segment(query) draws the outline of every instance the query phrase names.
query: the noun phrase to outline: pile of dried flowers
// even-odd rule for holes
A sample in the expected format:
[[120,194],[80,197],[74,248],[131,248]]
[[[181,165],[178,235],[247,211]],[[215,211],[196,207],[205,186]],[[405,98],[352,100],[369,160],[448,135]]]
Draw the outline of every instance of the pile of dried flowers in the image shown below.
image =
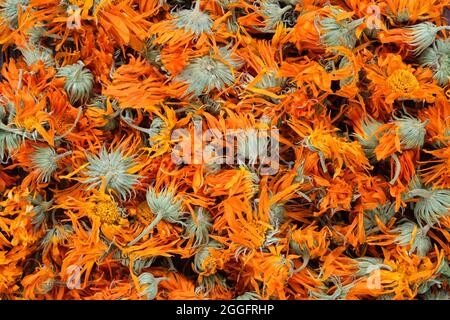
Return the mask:
[[[2,48],[0,101],[0,299],[449,299],[450,295],[450,139],[450,43],[446,18],[449,0],[197,0],[0,0],[0,44]],[[269,145],[267,136],[247,136],[225,151],[240,160],[222,162],[225,153],[219,142],[230,131],[271,131],[271,145],[276,142],[272,171],[265,171],[260,145]],[[212,132],[217,144],[200,140],[200,156],[191,138]],[[193,147],[194,155],[183,153]]]

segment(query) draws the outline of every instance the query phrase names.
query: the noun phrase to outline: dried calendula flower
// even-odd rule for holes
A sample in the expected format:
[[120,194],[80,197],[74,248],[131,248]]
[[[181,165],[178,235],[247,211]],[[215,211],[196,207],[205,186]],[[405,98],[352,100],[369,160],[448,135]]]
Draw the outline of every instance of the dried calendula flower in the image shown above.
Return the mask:
[[99,129],[104,130],[112,130],[118,127],[118,119],[120,108],[118,102],[115,100],[109,99],[105,96],[96,96],[88,106],[86,113],[87,115]]
[[361,133],[355,134],[366,155],[370,160],[376,159],[375,150],[379,143],[379,140],[377,134],[379,134],[379,129],[383,124],[369,116],[366,118],[361,120]]
[[143,128],[132,123],[132,122],[131,118],[126,115],[121,117],[123,118],[122,119],[131,127],[144,133],[148,135],[148,141],[150,145],[154,145],[154,141],[152,141],[152,139],[160,134],[166,126],[167,126],[165,121],[159,117],[156,117],[152,120],[149,128]]
[[356,30],[364,21],[364,17],[356,20],[346,19],[338,20],[337,16],[344,13],[344,11],[340,9],[335,7],[331,7],[331,13],[330,17],[326,17],[318,20],[320,27],[320,31],[321,35],[320,38],[324,45],[330,47],[343,46],[351,49],[355,47],[357,40],[356,34]]
[[220,91],[233,84],[236,78],[233,69],[237,69],[241,64],[240,60],[227,48],[223,47],[224,48],[219,48],[217,54],[213,52],[205,56],[193,58],[176,78],[176,79],[187,83],[188,87],[186,91],[187,95],[192,94],[196,96],[199,96],[204,93],[206,94],[215,89]]
[[29,66],[31,66],[39,62],[40,60],[44,65],[44,66],[48,68],[49,67],[54,66],[54,58],[53,58],[51,50],[48,49],[44,47],[33,47],[29,48],[25,48],[21,50],[21,52],[24,58],[25,63]]
[[270,206],[269,213],[269,220],[271,225],[277,228],[286,220],[286,211],[283,203],[275,203]]
[[364,257],[360,258],[356,258],[355,260],[359,269],[355,274],[357,276],[363,276],[370,275],[373,271],[377,271],[382,269],[391,270],[392,272],[392,267],[388,266],[390,265],[383,264],[383,259],[379,258],[369,257]]
[[104,186],[106,191],[110,190],[117,193],[122,199],[124,199],[131,194],[134,186],[139,183],[140,176],[129,172],[130,169],[136,165],[134,158],[125,156],[123,151],[119,148],[110,152],[109,153],[104,146],[100,151],[98,156],[93,154],[87,155],[88,166],[86,168],[85,174],[89,177],[81,181],[83,183],[89,184],[88,189],[96,188]]
[[50,244],[55,243],[63,243],[68,240],[70,235],[72,235],[74,230],[72,226],[68,224],[64,224],[62,225],[58,225],[54,226],[49,230],[47,232],[44,237],[41,241],[41,245],[45,248],[47,248]]
[[5,0],[0,6],[0,13],[2,18],[8,23],[10,28],[13,29],[17,29],[18,27],[18,23],[19,9],[21,13],[22,12],[28,7],[30,1],[28,0]]
[[183,29],[187,32],[190,32],[198,36],[203,33],[211,33],[212,31],[213,20],[211,19],[210,15],[200,10],[200,6],[201,0],[196,0],[194,8],[189,10],[185,9],[177,12],[173,14],[175,20],[175,25],[179,28]]
[[265,1],[261,1],[261,7],[259,10],[264,17],[265,18],[264,22],[265,26],[262,30],[268,32],[274,31],[278,23],[283,22],[283,15],[288,11],[292,9],[292,5],[287,5],[282,8],[278,1],[267,0],[263,0]]
[[48,216],[48,212],[53,203],[53,200],[49,201],[44,201],[42,195],[38,194],[32,197],[30,196],[29,198],[31,202],[34,206],[33,210],[35,214],[32,218],[32,225],[33,223],[35,229],[37,229],[47,220]]
[[150,272],[146,272],[139,275],[138,280],[140,285],[143,288],[139,295],[145,296],[147,300],[153,300],[156,296],[158,292],[158,284],[162,281],[166,280],[168,279],[163,277],[157,278],[152,275],[154,274],[148,273]]
[[211,259],[211,254],[210,250],[219,249],[223,248],[221,244],[214,240],[210,240],[208,244],[199,250],[194,257],[193,267],[194,271],[200,274],[204,273],[209,274],[215,269],[215,263],[214,259]]
[[417,201],[414,205],[414,213],[416,218],[419,223],[423,223],[424,222],[428,225],[433,225],[439,222],[440,219],[445,217],[450,216],[450,190],[444,189],[416,188],[408,192],[408,197],[417,198]]
[[335,289],[333,293],[331,294],[326,294],[329,290],[329,288],[325,286],[322,287],[320,291],[309,291],[310,297],[313,297],[320,300],[342,300],[346,298],[348,293],[350,290],[354,285],[354,283],[350,283],[346,285],[342,285],[342,280],[338,277],[334,277],[330,278],[330,280],[334,285]]
[[53,174],[57,169],[57,161],[71,154],[73,151],[68,151],[62,154],[57,154],[55,150],[51,147],[35,147],[31,157],[32,166],[38,173],[37,179],[42,182],[46,183],[50,181],[50,179]]
[[399,118],[395,117],[395,121],[394,122],[399,129],[399,134],[401,146],[405,149],[409,149],[420,148],[423,146],[426,133],[426,129],[425,128],[429,121],[430,120],[423,121],[423,122],[418,119],[411,117],[406,116],[406,117]]
[[378,223],[377,225],[377,220],[380,220],[383,224],[387,224],[395,215],[395,203],[387,202],[382,205],[378,205],[375,209],[364,212],[364,226],[367,234],[370,234],[379,230]]
[[209,233],[212,226],[211,222],[211,218],[204,208],[200,207],[195,210],[196,215],[195,218],[191,215],[187,220],[185,230],[185,235],[184,237],[188,239],[195,238],[195,240],[193,243],[193,247],[196,247],[207,244],[209,240]]
[[419,62],[422,66],[426,66],[432,69],[434,73],[434,78],[438,81],[439,85],[444,86],[448,84],[450,75],[450,39],[443,40],[441,39],[437,39],[432,46],[424,50],[419,57]]
[[261,300],[261,296],[255,292],[246,292],[241,295],[233,299],[235,300]]
[[91,94],[93,89],[94,79],[92,74],[89,69],[85,68],[83,63],[80,60],[80,62],[62,67],[58,71],[57,76],[65,78],[64,88],[68,94],[70,99],[71,103],[82,102],[87,101]]
[[9,131],[3,130],[1,126],[0,127],[0,160],[4,160],[2,159],[9,157],[13,151],[14,150],[19,148],[21,143],[23,139],[22,135],[20,134],[18,130],[14,130],[18,132],[16,134],[13,130]]
[[417,55],[421,54],[425,49],[432,45],[435,40],[436,35],[438,31],[450,29],[450,26],[444,26],[438,27],[430,22],[424,22],[413,26],[407,27],[408,31],[407,30],[408,43],[415,48],[412,52]]
[[399,233],[399,235],[395,238],[395,242],[402,246],[407,246],[411,245],[409,252],[411,253],[416,252],[418,256],[422,257],[426,255],[431,248],[432,247],[431,240],[427,235],[430,228],[429,226],[422,228],[417,225],[413,222],[405,220],[397,227],[391,231],[395,233]]
[[150,187],[147,192],[146,197],[147,203],[152,212],[155,214],[154,220],[132,241],[128,243],[128,246],[132,246],[138,242],[146,235],[163,219],[168,222],[173,223],[183,223],[180,221],[182,213],[182,200],[176,199],[174,193],[166,189],[159,192]]

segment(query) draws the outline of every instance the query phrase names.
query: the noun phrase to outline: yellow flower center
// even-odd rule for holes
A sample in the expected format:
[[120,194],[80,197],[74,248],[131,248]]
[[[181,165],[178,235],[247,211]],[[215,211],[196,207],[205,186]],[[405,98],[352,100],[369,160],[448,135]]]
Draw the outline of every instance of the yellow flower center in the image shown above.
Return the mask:
[[18,123],[19,126],[24,128],[25,129],[29,132],[33,131],[36,126],[36,125],[38,122],[36,118],[34,117],[26,117],[20,122],[22,123]]
[[419,83],[415,76],[407,70],[398,69],[388,77],[387,81],[392,91],[399,94],[408,95],[420,88]]
[[118,224],[121,216],[118,208],[116,204],[112,201],[102,200],[103,201],[96,202],[91,210],[92,214],[100,218],[101,223],[112,224]]

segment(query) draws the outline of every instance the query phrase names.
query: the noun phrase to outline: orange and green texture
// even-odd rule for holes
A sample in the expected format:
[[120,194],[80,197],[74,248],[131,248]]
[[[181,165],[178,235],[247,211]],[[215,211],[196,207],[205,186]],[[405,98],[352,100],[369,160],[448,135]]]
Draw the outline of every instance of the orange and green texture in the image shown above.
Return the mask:
[[[302,299],[450,299],[450,42],[448,25],[450,1],[446,0],[7,0],[0,0],[1,81],[0,86],[0,299]],[[228,130],[269,130],[277,130],[279,165],[275,173],[263,174],[254,143],[241,145],[246,162],[191,161],[177,152],[181,139],[174,131],[190,135],[209,131],[224,136]]]

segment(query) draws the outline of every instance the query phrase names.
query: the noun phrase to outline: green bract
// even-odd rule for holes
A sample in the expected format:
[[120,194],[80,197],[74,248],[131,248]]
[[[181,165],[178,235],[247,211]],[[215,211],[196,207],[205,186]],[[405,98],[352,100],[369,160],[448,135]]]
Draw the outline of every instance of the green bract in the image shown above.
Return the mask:
[[0,13],[3,19],[8,23],[10,28],[12,29],[16,29],[18,28],[18,24],[19,8],[22,13],[25,10],[29,4],[29,0],[5,0],[0,9]]
[[132,246],[139,241],[163,219],[170,223],[182,223],[180,220],[182,212],[181,213],[182,205],[182,200],[177,200],[172,192],[167,190],[163,190],[158,193],[153,189],[148,189],[146,196],[147,204],[155,216],[154,220],[132,241],[128,243],[128,246]]
[[450,216],[450,190],[442,189],[428,189],[415,189],[411,190],[408,194],[409,197],[415,197],[419,200],[415,204],[414,209],[414,213],[417,220],[419,224],[424,223],[431,226],[439,222],[440,218]]
[[427,120],[423,122],[417,119],[410,117],[406,117],[402,118],[395,118],[395,123],[399,129],[399,135],[401,144],[404,149],[414,149],[423,146],[426,133],[425,127],[429,121]]
[[198,96],[204,93],[206,94],[215,89],[222,90],[226,87],[234,83],[235,77],[231,68],[237,68],[240,64],[239,60],[233,57],[231,53],[225,48],[220,48],[217,57],[212,53],[210,55],[199,57],[192,59],[181,73],[177,77],[178,80],[186,82],[189,86],[186,91],[187,95],[192,94]]
[[209,232],[212,226],[211,219],[210,215],[206,212],[204,208],[200,207],[196,210],[196,222],[192,216],[187,219],[185,231],[185,238],[191,238],[195,237],[195,240],[192,247],[196,247],[207,244],[209,240]]
[[[322,43],[327,47],[342,46],[346,47],[350,49],[354,48],[356,44],[357,40],[355,29],[361,25],[364,21],[364,18],[359,19],[353,21],[349,19],[345,19],[341,21],[337,21],[336,19],[331,17],[321,19],[319,22],[321,38]],[[332,14],[337,15],[344,12],[340,9],[332,8]]]
[[149,272],[145,272],[138,276],[139,284],[144,288],[140,295],[145,295],[148,300],[153,300],[156,296],[158,292],[158,284],[162,281],[167,280],[167,278],[156,278],[150,273]]
[[34,48],[29,48],[21,50],[25,63],[29,66],[31,66],[35,64],[40,61],[42,61],[42,62],[46,68],[50,67],[54,65],[53,57],[51,51],[46,48],[42,48],[36,47]]
[[49,182],[51,177],[57,168],[57,154],[55,150],[51,147],[36,147],[34,152],[31,154],[31,158],[33,167],[38,173],[38,180],[45,183]]
[[124,157],[123,150],[118,149],[109,153],[104,146],[100,151],[99,155],[87,155],[87,160],[89,164],[85,173],[89,177],[81,182],[89,184],[88,189],[101,187],[104,179],[106,186],[106,190],[110,190],[118,194],[123,199],[131,195],[134,186],[139,183],[140,176],[128,172],[136,163],[132,157]]
[[201,1],[197,0],[194,8],[190,10],[182,10],[174,14],[175,19],[175,25],[179,28],[181,28],[188,32],[193,32],[197,37],[203,33],[210,33],[213,31],[211,30],[213,23],[213,21],[209,15],[201,11],[200,10],[200,2]]
[[422,66],[426,66],[432,69],[434,73],[434,78],[438,81],[439,85],[444,86],[449,82],[450,72],[450,43],[449,39],[444,40],[438,39],[433,45],[433,46],[426,49],[422,53],[419,58],[419,62]]
[[0,126],[0,160],[4,160],[3,159],[10,156],[12,151],[20,147],[21,142],[22,138],[19,134],[15,134],[14,132],[5,131]]
[[266,18],[264,22],[266,24],[262,31],[272,31],[276,29],[277,24],[283,21],[283,15],[293,7],[290,5],[281,8],[278,1],[274,2],[269,0],[270,1],[264,1],[262,2],[260,11],[262,15]]
[[415,55],[419,55],[434,42],[437,32],[441,30],[447,29],[449,27],[436,27],[433,23],[429,22],[424,22],[413,26],[407,27],[408,31],[408,36],[409,38],[408,43],[415,48],[413,51]]
[[355,274],[356,276],[360,276],[360,277],[369,275],[374,271],[384,269],[393,271],[391,267],[385,264],[383,264],[383,259],[379,258],[369,257],[363,257],[361,258],[356,258],[357,265],[359,269]]
[[375,149],[378,145],[379,141],[376,133],[383,124],[369,116],[366,118],[361,120],[361,125],[363,133],[364,131],[364,136],[362,136],[357,134],[356,136],[366,155],[370,160],[376,160]]
[[364,225],[366,232],[366,234],[370,234],[379,230],[377,222],[377,218],[384,224],[386,224],[394,217],[395,213],[395,204],[388,201],[384,205],[379,205],[375,208],[364,212]]
[[426,235],[429,229],[429,227],[422,228],[415,224],[415,223],[408,220],[404,220],[403,223],[396,228],[391,231],[395,233],[399,233],[395,240],[396,243],[402,246],[408,246],[411,242],[413,234],[414,229],[416,228],[417,232],[413,241],[413,243],[409,252],[412,253],[416,251],[418,256],[422,257],[426,255],[431,248],[431,239]]
[[93,88],[93,83],[94,79],[92,74],[89,70],[85,68],[82,62],[74,64],[65,66],[59,69],[57,75],[59,77],[64,77],[65,81],[64,88],[68,94],[71,102],[73,104],[77,102],[84,102],[88,100],[92,92]]
[[208,258],[210,254],[210,249],[218,249],[223,248],[221,244],[214,240],[210,240],[208,244],[200,249],[196,254],[194,257],[194,262],[193,267],[194,271],[198,273],[201,273],[206,270],[204,270],[202,265],[206,258]]

